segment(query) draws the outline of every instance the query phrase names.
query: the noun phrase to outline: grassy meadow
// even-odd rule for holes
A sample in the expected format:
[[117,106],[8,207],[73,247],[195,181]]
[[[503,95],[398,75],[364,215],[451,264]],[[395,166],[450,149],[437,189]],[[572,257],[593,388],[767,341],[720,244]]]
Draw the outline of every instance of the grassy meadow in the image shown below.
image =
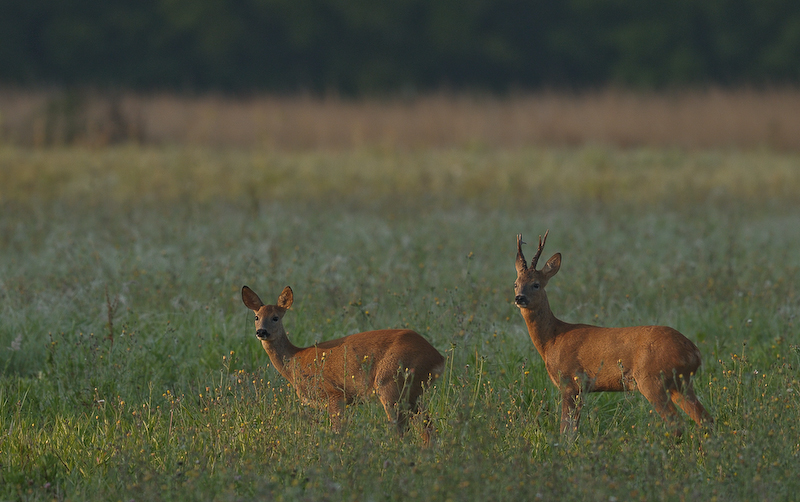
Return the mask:
[[[309,151],[124,145],[114,147],[0,148],[0,500],[786,500],[797,496],[800,453],[800,319],[800,155],[764,149],[743,150],[620,149],[600,146],[495,148],[483,146],[411,149],[372,147]],[[698,345],[705,361],[695,383],[700,398],[717,422],[709,435],[686,420],[684,437],[675,440],[640,394],[590,394],[575,441],[559,437],[560,402],[513,302],[515,235],[522,232],[530,243],[550,228],[545,257],[562,252],[563,267],[547,288],[551,306],[560,319],[604,325],[665,324],[678,328]],[[447,358],[447,369],[424,399],[437,427],[433,445],[424,449],[418,428],[399,440],[376,400],[346,409],[346,430],[334,435],[324,413],[304,406],[270,364],[254,333],[252,313],[242,305],[239,290],[244,283],[273,303],[285,284],[293,287],[296,302],[283,321],[298,346],[373,328],[409,326],[426,336]]]

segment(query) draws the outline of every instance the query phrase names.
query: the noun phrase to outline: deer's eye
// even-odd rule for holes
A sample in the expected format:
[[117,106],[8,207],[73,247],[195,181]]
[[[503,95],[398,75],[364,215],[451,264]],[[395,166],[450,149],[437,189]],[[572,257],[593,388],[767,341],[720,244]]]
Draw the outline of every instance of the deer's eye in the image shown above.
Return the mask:
[[273,316],[272,320],[273,322],[277,322],[279,319],[279,317],[277,316]]
[[533,283],[532,287],[534,288],[532,289],[537,289],[537,291],[540,287],[540,284],[538,283]]
[[255,319],[257,322],[259,319],[259,318],[256,314]]

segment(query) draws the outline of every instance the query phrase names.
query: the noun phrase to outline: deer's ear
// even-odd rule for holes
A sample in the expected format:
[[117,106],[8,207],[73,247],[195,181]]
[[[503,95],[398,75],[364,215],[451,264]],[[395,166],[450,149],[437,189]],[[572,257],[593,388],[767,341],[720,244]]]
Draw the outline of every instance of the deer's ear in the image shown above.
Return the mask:
[[278,307],[285,309],[289,309],[293,302],[293,293],[292,289],[288,286],[286,286],[279,297],[277,304]]
[[561,262],[561,253],[556,253],[549,259],[541,271],[544,276],[548,280],[557,273],[560,268]]
[[264,304],[255,292],[246,285],[242,287],[242,299],[245,306],[254,311],[258,311]]

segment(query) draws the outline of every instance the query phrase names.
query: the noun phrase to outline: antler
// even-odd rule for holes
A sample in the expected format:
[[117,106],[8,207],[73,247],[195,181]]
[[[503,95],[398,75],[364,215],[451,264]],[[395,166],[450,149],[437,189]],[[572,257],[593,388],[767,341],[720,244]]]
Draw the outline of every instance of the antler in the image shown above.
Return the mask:
[[549,232],[549,228],[545,233],[543,238],[540,234],[539,238],[539,242],[537,251],[533,258],[531,262],[531,267],[535,268],[542,252],[544,248],[545,242]]
[[527,271],[528,267],[523,254],[522,249],[522,244],[526,244],[522,241],[522,234],[517,234],[517,242],[518,252],[516,260],[516,264],[518,272],[522,272]]

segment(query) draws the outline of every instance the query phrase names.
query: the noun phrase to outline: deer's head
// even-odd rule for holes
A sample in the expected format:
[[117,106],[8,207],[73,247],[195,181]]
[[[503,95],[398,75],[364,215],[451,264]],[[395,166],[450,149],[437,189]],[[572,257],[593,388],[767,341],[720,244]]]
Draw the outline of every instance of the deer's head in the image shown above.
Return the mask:
[[290,287],[285,287],[278,299],[277,305],[265,305],[256,293],[247,286],[243,286],[242,291],[242,297],[243,303],[255,313],[255,317],[256,337],[263,341],[271,342],[282,337],[286,337],[286,333],[282,323],[282,318],[293,302],[293,293]]
[[550,278],[558,272],[561,262],[561,253],[556,253],[548,260],[541,270],[536,270],[536,266],[544,247],[549,230],[544,235],[539,237],[538,248],[529,268],[522,251],[522,234],[517,235],[517,250],[516,265],[517,277],[515,283],[515,305],[522,309],[538,310],[542,307],[547,305],[547,298],[544,289]]

